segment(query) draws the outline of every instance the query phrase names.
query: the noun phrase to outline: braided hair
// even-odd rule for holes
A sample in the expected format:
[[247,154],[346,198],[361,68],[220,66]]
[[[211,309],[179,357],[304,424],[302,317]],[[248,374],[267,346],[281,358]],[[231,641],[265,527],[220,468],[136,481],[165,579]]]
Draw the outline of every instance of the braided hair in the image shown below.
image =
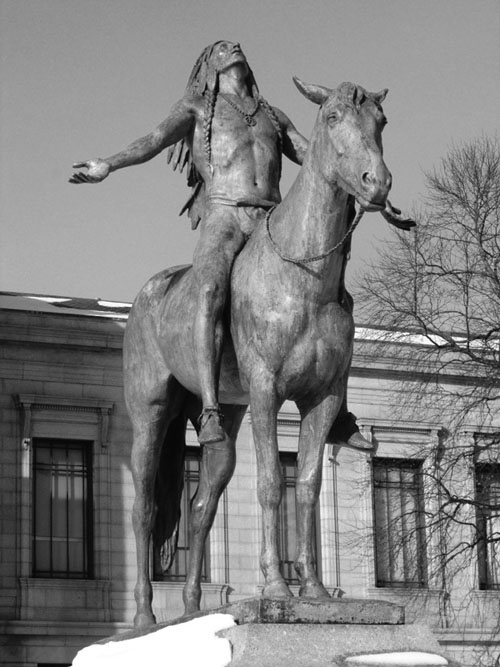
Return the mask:
[[264,97],[259,94],[258,99],[260,106],[261,106],[271,122],[277,134],[278,140],[278,144],[280,159],[280,172],[279,176],[281,176],[281,158],[283,150],[283,136],[282,129],[277,116],[274,110]]

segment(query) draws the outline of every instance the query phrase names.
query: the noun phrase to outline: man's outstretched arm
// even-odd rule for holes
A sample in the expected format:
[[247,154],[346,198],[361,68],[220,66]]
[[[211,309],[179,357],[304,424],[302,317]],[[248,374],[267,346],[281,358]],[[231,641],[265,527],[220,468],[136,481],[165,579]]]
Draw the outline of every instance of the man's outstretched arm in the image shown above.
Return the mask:
[[97,158],[72,164],[74,169],[86,169],[86,172],[75,172],[69,180],[72,184],[97,183],[105,179],[112,171],[134,165],[143,163],[153,158],[166,148],[188,135],[194,126],[195,120],[194,106],[182,98],[172,109],[168,117],[155,130],[133,142],[123,150],[105,159]]

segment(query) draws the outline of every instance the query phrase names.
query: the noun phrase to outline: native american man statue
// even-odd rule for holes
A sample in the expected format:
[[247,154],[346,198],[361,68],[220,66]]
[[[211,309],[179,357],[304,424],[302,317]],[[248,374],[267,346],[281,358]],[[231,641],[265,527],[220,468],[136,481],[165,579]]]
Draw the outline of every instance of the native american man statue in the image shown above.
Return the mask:
[[[75,169],[87,169],[72,176],[70,183],[99,183],[115,170],[147,161],[166,149],[168,158],[174,169],[187,169],[188,185],[192,187],[192,194],[182,212],[188,210],[194,228],[200,225],[200,237],[194,253],[193,267],[199,291],[197,315],[194,325],[194,338],[203,407],[200,417],[199,442],[205,444],[221,441],[224,437],[217,392],[223,331],[222,318],[234,259],[267,211],[281,201],[279,186],[282,154],[301,165],[308,143],[282,111],[272,106],[260,95],[254,76],[238,43],[219,41],[204,49],[192,70],[184,96],[175,104],[166,119],[151,133],[135,141],[122,151],[106,159],[95,159],[73,164]],[[370,445],[360,434],[353,415],[348,413],[345,400],[332,430],[331,437],[357,449],[369,449]],[[407,229],[411,222],[400,217],[400,212],[388,203],[383,215],[391,224]],[[352,310],[352,301],[342,282],[342,301],[347,309]]]

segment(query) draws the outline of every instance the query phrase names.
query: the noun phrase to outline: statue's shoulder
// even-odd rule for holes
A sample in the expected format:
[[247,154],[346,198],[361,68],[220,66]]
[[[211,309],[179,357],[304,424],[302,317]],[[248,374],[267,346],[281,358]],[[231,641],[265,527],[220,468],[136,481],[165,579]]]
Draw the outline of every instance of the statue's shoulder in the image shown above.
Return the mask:
[[181,98],[171,107],[168,119],[176,118],[183,119],[189,118],[193,119],[197,122],[203,121],[204,113],[204,100],[202,96],[186,94]]
[[181,104],[188,110],[195,113],[197,115],[202,116],[205,105],[205,100],[203,95],[193,94],[185,94],[179,102]]

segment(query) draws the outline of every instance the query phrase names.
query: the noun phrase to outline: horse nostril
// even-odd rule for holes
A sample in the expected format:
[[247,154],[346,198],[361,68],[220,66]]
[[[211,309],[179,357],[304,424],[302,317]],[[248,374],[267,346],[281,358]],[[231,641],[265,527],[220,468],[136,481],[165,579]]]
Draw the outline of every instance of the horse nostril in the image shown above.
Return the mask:
[[385,188],[389,190],[392,185],[392,175],[386,172],[381,174],[380,173],[376,173],[369,171],[365,171],[361,176],[361,184],[364,190],[370,190],[374,188]]
[[374,180],[370,172],[364,172],[361,177],[361,181],[363,186],[366,188],[372,187]]

